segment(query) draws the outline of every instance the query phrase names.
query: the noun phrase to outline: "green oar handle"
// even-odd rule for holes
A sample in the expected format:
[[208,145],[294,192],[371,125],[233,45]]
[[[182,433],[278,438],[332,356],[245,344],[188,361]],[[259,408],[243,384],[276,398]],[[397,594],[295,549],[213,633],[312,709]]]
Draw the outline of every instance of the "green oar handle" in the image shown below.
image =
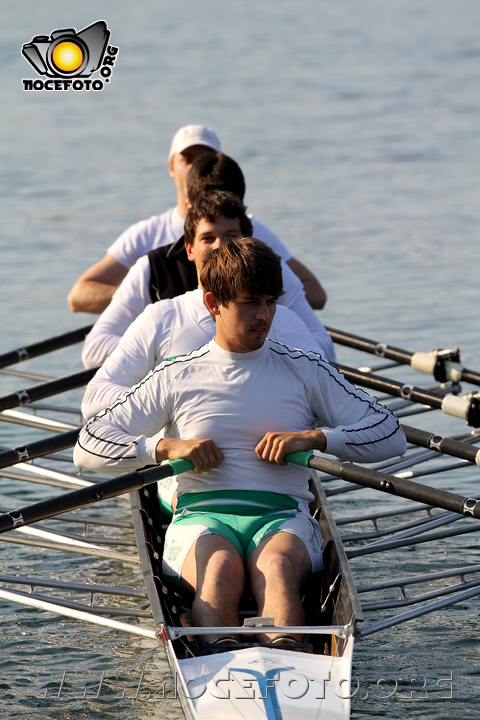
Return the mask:
[[[8,450],[0,451],[0,468],[8,467],[20,462],[24,462],[72,447],[76,441],[81,428],[73,430]],[[480,449],[460,441],[401,424],[408,442],[430,449],[475,463],[480,467]],[[289,454],[286,458],[288,462],[308,466],[309,453],[298,452]],[[177,474],[189,471],[191,467],[173,472]]]
[[286,462],[298,465],[305,467],[309,467],[309,460],[313,456],[312,452],[304,451],[298,451],[291,453],[287,454],[284,458]]
[[154,482],[170,476],[193,470],[194,465],[187,460],[180,459],[166,462],[160,465],[143,470],[132,472],[77,490],[22,508],[18,510],[0,514],[0,533],[4,532],[50,518],[62,513],[71,511],[102,500],[111,498],[140,489]]
[[328,474],[334,475],[346,481],[354,483],[380,491],[440,508],[452,512],[480,519],[480,499],[464,497],[455,494],[401,478],[360,466],[351,462],[334,460],[324,457],[319,457],[307,452],[299,452],[285,455],[286,461],[315,469]]
[[191,471],[194,467],[193,463],[187,460],[183,459],[179,459],[177,460],[171,460],[167,461],[172,468],[172,475],[176,475]]
[[[34,442],[28,445],[18,447],[0,452],[0,468],[8,467],[17,463],[26,461],[72,447],[76,442],[81,429],[79,428],[42,440]],[[172,474],[176,475],[192,470],[194,466],[190,461],[181,459],[168,462],[172,468]]]

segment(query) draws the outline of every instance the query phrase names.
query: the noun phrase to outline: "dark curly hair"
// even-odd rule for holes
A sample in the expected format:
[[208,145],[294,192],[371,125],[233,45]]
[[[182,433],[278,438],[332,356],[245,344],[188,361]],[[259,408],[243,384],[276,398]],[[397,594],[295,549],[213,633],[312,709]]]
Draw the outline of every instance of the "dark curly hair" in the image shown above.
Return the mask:
[[213,190],[203,194],[194,202],[185,219],[184,230],[185,243],[193,245],[197,227],[202,220],[206,220],[209,222],[215,222],[221,216],[231,219],[238,218],[240,222],[241,235],[246,236],[251,236],[253,231],[252,224],[246,213],[246,208],[242,201],[234,193],[218,190]]

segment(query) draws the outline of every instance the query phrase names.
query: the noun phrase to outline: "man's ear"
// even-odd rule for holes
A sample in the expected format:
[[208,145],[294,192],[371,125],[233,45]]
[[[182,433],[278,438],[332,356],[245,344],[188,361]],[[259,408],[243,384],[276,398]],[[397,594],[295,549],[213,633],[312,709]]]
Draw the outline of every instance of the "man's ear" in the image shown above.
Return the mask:
[[192,204],[188,198],[185,201],[186,212],[188,213],[192,206]]
[[187,255],[188,260],[194,263],[195,259],[195,258],[193,250],[193,246],[185,241],[185,247]]
[[216,316],[220,314],[219,304],[212,292],[207,292],[204,296],[204,302],[207,308],[212,315]]
[[168,163],[169,173],[171,177],[174,177],[174,171],[173,160],[174,156],[172,156],[172,158],[168,160]]

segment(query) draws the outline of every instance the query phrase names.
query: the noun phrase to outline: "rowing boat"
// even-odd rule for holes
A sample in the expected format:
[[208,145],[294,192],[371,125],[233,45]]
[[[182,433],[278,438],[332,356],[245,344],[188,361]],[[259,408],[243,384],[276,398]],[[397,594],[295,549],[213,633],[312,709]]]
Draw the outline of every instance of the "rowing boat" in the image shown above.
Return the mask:
[[171,670],[180,688],[179,694],[186,717],[191,718],[290,718],[348,718],[350,714],[350,699],[344,688],[350,688],[354,639],[358,622],[364,619],[343,546],[331,511],[320,481],[313,477],[314,496],[311,511],[320,523],[323,541],[324,570],[320,581],[306,588],[304,600],[306,619],[305,633],[312,652],[302,652],[263,646],[255,642],[255,634],[266,630],[282,634],[299,632],[299,627],[276,627],[272,618],[257,617],[250,598],[244,598],[240,614],[244,624],[240,627],[211,628],[212,632],[230,636],[242,636],[244,647],[210,655],[199,655],[198,635],[206,633],[206,628],[183,627],[182,619],[189,611],[188,600],[167,590],[162,578],[161,560],[163,540],[167,522],[161,515],[156,494],[148,488],[131,495],[132,514],[142,571],[159,639],[164,642]]
[[[467,428],[449,438],[405,426],[411,445],[407,456],[372,467],[370,472],[384,494],[362,488],[370,476],[365,469],[354,477],[351,463],[337,471],[334,463],[320,467],[322,483],[314,477],[315,501],[311,508],[321,524],[325,571],[319,584],[308,586],[305,591],[306,625],[303,629],[305,645],[294,651],[286,647],[267,647],[254,641],[266,629],[284,634],[300,628],[274,628],[269,618],[258,618],[249,598],[242,605],[242,628],[216,628],[219,634],[241,636],[242,647],[210,655],[200,654],[198,636],[206,630],[188,625],[188,603],[163,585],[160,562],[166,522],[159,512],[154,486],[143,487],[129,494],[138,556],[131,545],[121,546],[121,536],[109,537],[108,527],[121,535],[128,531],[124,503],[120,519],[114,519],[109,499],[103,501],[109,509],[102,517],[62,511],[60,503],[55,528],[36,517],[33,528],[22,527],[0,536],[2,540],[44,548],[46,553],[80,553],[92,566],[89,582],[36,576],[26,573],[1,575],[0,598],[152,639],[164,646],[185,717],[349,718],[352,697],[357,697],[352,670],[352,650],[369,637],[432,613],[442,613],[455,603],[467,603],[480,594],[480,560],[475,562],[478,549],[459,562],[454,550],[480,530],[479,522],[469,516],[468,499],[415,483],[404,489],[409,479],[428,474],[431,478],[463,475],[471,478],[472,491],[477,480],[480,452],[478,431]],[[35,394],[34,415],[27,408],[13,409],[12,402],[31,395],[26,390],[6,395],[1,420],[57,433],[53,437],[0,453],[1,474],[21,485],[40,482],[86,494],[102,496],[101,477],[58,471],[59,464],[71,463],[71,458],[61,453],[74,442],[79,425],[59,420],[66,407],[41,404],[51,389]],[[393,393],[380,399],[402,416],[428,412],[426,423],[437,428],[448,422],[450,436],[458,420],[448,416],[459,390],[455,379],[438,386],[414,390],[417,376],[409,369],[408,382],[401,382],[403,392],[382,381]],[[140,568],[151,609],[145,607],[144,593],[136,589],[94,582],[99,560]],[[442,556],[435,568],[422,568],[418,554],[415,568],[411,566],[411,551],[425,543],[431,543]],[[465,419],[476,420],[475,389],[456,404]],[[389,555],[398,559],[403,550],[406,560],[394,575],[388,570]],[[365,382],[374,383],[384,366],[369,369]],[[448,542],[454,553],[446,567],[441,543]],[[72,599],[75,593],[89,593],[93,599],[90,604]],[[77,526],[95,528],[95,536],[75,532]],[[114,603],[92,601],[96,598],[116,597]],[[417,502],[399,506],[401,495]],[[36,589],[26,594],[17,588],[21,585]],[[358,505],[356,498],[367,493],[367,501]],[[55,392],[62,392],[62,382],[55,383]],[[468,371],[470,383],[477,379],[473,371]],[[63,386],[72,387],[70,375]],[[421,492],[423,499],[407,493]],[[42,594],[41,588],[48,588],[49,595]]]

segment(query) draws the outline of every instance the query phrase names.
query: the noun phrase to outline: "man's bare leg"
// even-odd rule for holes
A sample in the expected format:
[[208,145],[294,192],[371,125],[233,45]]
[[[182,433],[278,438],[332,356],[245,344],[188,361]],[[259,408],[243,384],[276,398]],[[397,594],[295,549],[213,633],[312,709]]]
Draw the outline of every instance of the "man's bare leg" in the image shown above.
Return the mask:
[[[192,607],[192,626],[240,626],[238,607],[244,589],[245,575],[243,563],[237,550],[227,539],[215,534],[210,534],[199,537],[187,554],[182,570],[182,581],[186,590],[195,595]],[[219,635],[207,634],[202,638],[207,642],[211,642]]]
[[[250,555],[247,565],[247,572],[249,576],[253,595],[256,601],[259,616],[274,617],[275,625],[284,626],[304,625],[305,621],[304,609],[301,600],[301,588],[305,580],[312,571],[311,559],[302,540],[291,533],[281,532],[262,542]],[[276,636],[271,634],[263,637],[259,635],[259,640],[264,641]],[[301,640],[301,634],[294,634],[297,639]]]

